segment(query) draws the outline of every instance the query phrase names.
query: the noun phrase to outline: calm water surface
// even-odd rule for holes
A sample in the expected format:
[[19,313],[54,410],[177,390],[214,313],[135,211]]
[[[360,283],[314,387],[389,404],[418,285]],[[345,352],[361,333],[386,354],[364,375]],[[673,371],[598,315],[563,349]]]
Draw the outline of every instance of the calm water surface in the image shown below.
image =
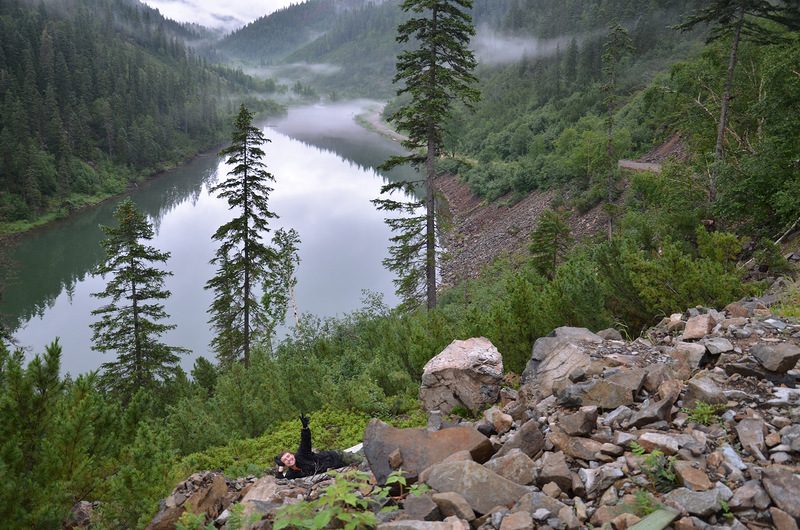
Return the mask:
[[[344,314],[360,307],[364,289],[384,294],[389,306],[397,303],[391,274],[382,267],[391,233],[370,201],[378,196],[384,180],[412,170],[403,168],[390,175],[378,173],[374,167],[402,151],[396,143],[361,128],[352,119],[370,102],[354,102],[329,106],[313,106],[290,109],[288,117],[264,123],[265,135],[272,141],[264,146],[267,170],[276,177],[268,207],[281,217],[270,222],[271,228],[296,228],[301,238],[296,298],[300,312],[324,316]],[[18,267],[17,282],[6,292],[0,309],[16,332],[12,334],[30,358],[58,337],[63,349],[62,372],[75,375],[95,369],[114,357],[91,350],[91,312],[104,302],[89,295],[104,290],[106,280],[90,273],[106,257],[100,243],[104,236],[98,225],[116,225],[112,215],[122,198],[116,198],[22,237],[10,252]],[[153,224],[157,235],[149,244],[172,255],[165,267],[175,274],[166,281],[172,295],[164,304],[176,329],[163,336],[163,342],[192,349],[181,364],[188,372],[197,356],[214,357],[207,347],[212,337],[207,321],[212,294],[202,288],[215,271],[208,263],[216,251],[210,235],[232,216],[225,202],[210,194],[208,189],[231,170],[219,156],[205,156],[140,186],[130,197]]]

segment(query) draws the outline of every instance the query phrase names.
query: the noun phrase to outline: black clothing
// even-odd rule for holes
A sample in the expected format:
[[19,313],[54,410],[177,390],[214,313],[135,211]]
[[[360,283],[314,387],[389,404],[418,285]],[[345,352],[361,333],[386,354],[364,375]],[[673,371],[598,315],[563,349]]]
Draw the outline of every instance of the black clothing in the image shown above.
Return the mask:
[[277,478],[283,478],[294,479],[313,475],[327,471],[329,469],[338,468],[343,466],[339,453],[336,451],[328,451],[317,453],[312,453],[311,432],[309,428],[303,428],[301,431],[301,441],[298,449],[295,455],[295,465],[287,468],[284,473],[277,472]]

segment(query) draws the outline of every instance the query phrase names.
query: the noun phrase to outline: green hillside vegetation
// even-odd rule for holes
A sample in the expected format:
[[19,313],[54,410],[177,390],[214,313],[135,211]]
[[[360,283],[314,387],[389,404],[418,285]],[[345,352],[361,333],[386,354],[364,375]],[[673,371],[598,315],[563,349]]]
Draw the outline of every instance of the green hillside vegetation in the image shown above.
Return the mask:
[[[395,29],[406,17],[393,1],[374,2],[365,0],[309,0],[263,17],[236,31],[218,43],[216,47],[222,54],[251,64],[279,66],[294,76],[301,75],[322,94],[332,94],[336,97],[361,97],[390,98],[396,90],[392,85],[396,57],[403,49],[395,40]],[[477,0],[471,12],[476,24],[489,27],[497,27],[514,0]],[[333,72],[321,74],[305,68],[299,75],[295,65],[304,63],[311,65],[331,65]]]
[[[175,485],[196,470],[221,469],[231,476],[265,473],[277,451],[298,445],[298,412],[311,413],[319,449],[342,448],[358,442],[368,418],[377,417],[402,426],[425,425],[416,403],[424,364],[454,340],[485,336],[501,351],[506,372],[523,372],[535,341],[559,326],[581,326],[596,331],[612,326],[632,340],[668,315],[699,305],[718,308],[769,287],[763,282],[745,282],[744,257],[774,274],[792,272],[773,242],[793,226],[800,210],[800,82],[799,35],[768,26],[784,38],[770,45],[741,44],[725,162],[713,163],[719,97],[727,70],[730,42],[703,43],[704,33],[680,34],[668,28],[700,3],[643,1],[516,0],[495,3],[508,9],[489,11],[489,2],[476,2],[475,14],[510,35],[565,40],[549,55],[478,68],[483,100],[474,113],[459,113],[453,123],[449,149],[457,158],[441,160],[441,169],[459,173],[473,192],[489,200],[514,201],[536,190],[556,190],[556,200],[532,236],[531,255],[500,256],[478,277],[441,292],[436,309],[402,312],[386,306],[378,295],[366,292],[361,310],[329,320],[305,314],[286,339],[255,345],[247,367],[237,362],[225,368],[200,357],[189,374],[181,371],[123,404],[96,373],[60,376],[61,348],[56,342],[26,365],[24,353],[0,342],[0,471],[0,507],[12,527],[58,528],[76,500],[98,501],[101,527],[143,528]],[[77,10],[72,21],[5,1],[0,8],[0,86],[3,94],[2,145],[3,206],[22,220],[55,204],[119,190],[135,177],[216,141],[225,95],[266,88],[236,71],[206,64],[153,28],[138,48],[113,21]],[[368,46],[387,54],[394,34],[363,37],[345,25],[389,7],[388,3],[349,10],[350,19],[336,19],[327,37],[289,55],[293,60],[356,57],[369,64]],[[622,60],[614,85],[620,100],[612,118],[613,158],[608,155],[608,78],[602,55],[614,15],[628,29],[634,51]],[[660,173],[622,174],[614,167],[615,158],[639,156],[679,132],[690,161],[665,165]],[[614,176],[614,231],[572,244],[564,218],[607,201],[608,176]],[[796,316],[800,293],[796,282],[772,311]],[[709,195],[709,174],[719,168],[716,200]],[[357,79],[380,91],[384,79]],[[328,84],[324,89],[348,92],[353,86]],[[131,136],[150,138],[150,143],[130,142]],[[368,43],[357,56],[354,42]],[[217,112],[204,115],[206,102]],[[74,166],[83,172],[59,173]]]
[[606,199],[606,179],[611,172],[617,182],[615,200],[620,196],[623,176],[615,169],[616,159],[637,157],[679,132],[692,162],[677,172],[689,172],[682,182],[697,194],[697,216],[716,219],[719,226],[752,236],[776,239],[796,221],[800,200],[795,190],[800,189],[800,144],[796,143],[800,121],[791,118],[798,108],[800,81],[796,68],[800,46],[797,34],[776,25],[765,27],[783,39],[773,44],[744,42],[739,46],[740,62],[733,81],[734,95],[725,148],[727,158],[719,169],[716,197],[709,194],[720,102],[730,51],[730,38],[703,45],[703,33],[680,33],[669,28],[698,4],[691,2],[663,7],[647,2],[618,2],[619,20],[627,22],[633,52],[622,61],[616,77],[616,89],[620,99],[613,117],[613,158],[608,155],[607,79],[602,58],[608,30],[596,23],[611,20],[599,2],[560,2],[561,9],[570,16],[556,16],[555,23],[541,16],[544,1],[528,0],[511,9],[503,25],[515,34],[551,36],[592,34],[579,42],[576,38],[547,58],[527,58],[504,67],[483,66],[479,73],[484,100],[474,113],[465,112],[452,123],[451,150],[469,162],[443,161],[441,169],[459,173],[472,192],[491,201],[506,197],[513,201],[535,190],[558,190],[559,203],[581,214]]
[[59,2],[54,9],[41,2],[35,10],[19,0],[0,3],[0,214],[13,230],[48,214],[63,214],[75,207],[124,190],[131,182],[182,162],[202,150],[218,145],[225,138],[235,99],[248,98],[254,111],[282,112],[282,107],[270,102],[256,102],[248,93],[275,91],[274,81],[258,81],[228,67],[207,64],[182,42],[195,34],[174,23],[165,23],[163,17],[138,2],[99,0]]
[[327,31],[334,22],[338,3],[334,0],[308,0],[299,4],[283,8],[258,19],[235,31],[218,42],[215,47],[223,54],[260,65],[275,63],[292,51],[306,44],[322,33]]

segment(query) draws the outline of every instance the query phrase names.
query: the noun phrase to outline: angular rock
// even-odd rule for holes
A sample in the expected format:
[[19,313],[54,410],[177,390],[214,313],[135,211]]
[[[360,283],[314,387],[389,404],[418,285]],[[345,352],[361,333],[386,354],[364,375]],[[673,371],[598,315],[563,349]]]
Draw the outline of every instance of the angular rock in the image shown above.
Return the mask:
[[785,385],[790,388],[795,388],[797,381],[795,376],[790,373],[780,373],[770,371],[754,363],[725,363],[724,368],[726,375],[730,376],[734,374],[739,374],[743,376],[752,377],[759,379],[764,379],[771,382],[776,385]]
[[628,406],[633,404],[635,400],[634,395],[631,389],[611,381],[601,380],[592,386],[585,394],[581,400],[584,405],[595,406],[605,410],[612,410],[621,406]]
[[424,494],[419,496],[410,495],[403,501],[403,510],[412,520],[433,521],[440,521],[441,517],[438,504],[434,502],[431,495]]
[[532,459],[518,449],[514,449],[503,455],[492,459],[486,462],[484,466],[501,476],[507,479],[522,485],[530,484],[534,480],[536,467]]
[[671,395],[656,402],[649,400],[645,401],[639,411],[633,414],[629,421],[628,426],[638,428],[659,421],[670,421],[672,414],[672,407],[675,402],[675,397]]
[[554,483],[564,492],[570,491],[572,486],[572,477],[571,472],[567,464],[564,452],[545,452],[543,456],[543,461],[541,470],[537,479],[537,484],[541,487],[548,483]]
[[757,480],[751,480],[744,483],[737,489],[729,503],[729,507],[734,511],[739,511],[747,509],[755,509],[759,511],[763,511],[770,506],[771,502],[769,495],[762,486],[761,481]]
[[500,530],[527,530],[533,527],[533,519],[530,512],[523,511],[513,513],[503,518],[502,522],[500,526]]
[[615,462],[611,464],[607,464],[594,469],[590,468],[587,469],[581,468],[578,473],[586,488],[586,494],[592,496],[596,493],[601,493],[611,486],[619,479],[625,476],[620,464]]
[[645,368],[646,374],[643,384],[643,388],[650,394],[654,393],[664,381],[674,380],[676,377],[674,372],[671,368],[664,364],[658,363],[660,364],[651,364]]
[[87,528],[91,524],[93,509],[92,503],[85,501],[79,501],[73,506],[67,519],[68,528],[72,529],[79,528]]
[[653,432],[645,432],[638,438],[637,442],[649,453],[656,449],[667,455],[673,455],[677,453],[682,446],[696,441],[690,434],[680,434]]
[[453,519],[446,521],[418,521],[410,520],[401,520],[382,523],[377,526],[375,530],[470,530],[469,524],[463,521],[457,519]]
[[489,439],[471,427],[454,427],[435,432],[431,432],[425,429],[397,429],[377,419],[372,419],[364,431],[364,449],[369,465],[379,484],[384,484],[386,479],[393,471],[389,461],[389,456],[396,448],[400,450],[403,463],[402,468],[409,483],[414,483],[421,471],[434,464],[439,463],[452,454],[464,450],[468,451],[475,462],[485,462],[492,456],[494,449]]
[[473,521],[476,517],[474,512],[467,502],[460,494],[453,492],[445,492],[441,493],[434,493],[431,498],[437,505],[442,516],[445,517],[454,516],[467,521]]
[[714,355],[721,355],[719,354],[730,352],[734,350],[733,344],[727,339],[723,337],[707,337],[700,342],[706,347],[709,354]]
[[763,486],[776,506],[796,519],[800,519],[800,479],[796,475],[785,469],[776,467],[768,467],[763,469],[763,478],[762,482]]
[[689,378],[701,365],[706,355],[706,349],[704,345],[695,343],[682,342],[678,342],[673,349],[669,350],[668,353],[675,361],[673,367],[678,378],[685,380]]
[[744,418],[737,423],[736,432],[742,447],[759,460],[766,460],[763,453],[766,449],[765,439],[764,434],[766,430],[766,425],[762,418]]
[[462,496],[476,513],[485,514],[497,506],[511,507],[524,495],[528,492],[526,488],[499,475],[475,462],[448,462],[434,466],[426,481],[427,485],[439,492],[455,492]]
[[710,377],[695,377],[686,382],[686,388],[683,399],[683,408],[692,409],[696,408],[699,402],[703,402],[710,405],[721,404],[725,404],[727,399],[722,389]]
[[712,489],[714,487],[706,472],[700,469],[694,467],[687,461],[679,460],[674,462],[674,469],[677,477],[682,485],[694,491],[704,491]]
[[711,333],[716,323],[715,319],[709,314],[704,314],[689,318],[686,324],[683,334],[684,339],[689,340],[699,339]]
[[608,328],[597,332],[597,335],[606,340],[622,341],[623,338],[619,331],[612,328]]
[[477,410],[488,404],[496,403],[502,385],[503,371],[502,357],[495,346],[487,338],[470,338],[465,341],[455,340],[439,354],[430,360],[424,367],[419,397],[425,411],[440,410],[447,415],[456,405],[461,405],[470,410]]
[[549,511],[553,515],[557,514],[567,505],[557,500],[552,498],[541,492],[530,492],[522,496],[511,509],[512,513],[523,511],[530,513],[534,513],[542,509]]
[[719,490],[715,489],[699,492],[684,487],[673,490],[664,496],[664,500],[675,503],[684,509],[688,514],[703,517],[708,517],[719,512],[721,509],[720,500],[723,500]]
[[591,363],[591,358],[580,343],[584,341],[599,344],[603,342],[602,338],[585,328],[558,327],[548,336],[537,339],[534,344],[531,359],[527,364],[521,378],[522,390],[529,395],[538,395],[544,397],[551,395],[554,381],[568,377],[573,370],[580,367],[586,369]]
[[509,431],[513,423],[513,418],[509,415],[505,413],[497,406],[493,406],[484,412],[484,418],[493,426],[495,431],[499,434],[503,434]]
[[598,416],[598,411],[596,406],[583,407],[577,412],[573,414],[564,416],[559,420],[558,426],[562,429],[565,434],[572,436],[588,436],[596,428]]
[[531,458],[535,458],[544,447],[545,442],[538,423],[532,420],[525,423],[520,428],[510,439],[506,441],[502,448],[497,452],[496,456],[500,457],[505,455],[513,449],[519,449],[526,455]]
[[797,521],[787,513],[775,507],[771,507],[769,511],[771,516],[774,527],[778,530],[797,530],[798,526]]
[[559,521],[563,523],[566,530],[578,530],[581,525],[580,521],[576,514],[575,510],[571,506],[566,506],[558,512],[558,517]]
[[561,451],[566,455],[586,461],[594,461],[602,452],[604,444],[588,438],[572,437],[562,433],[550,432],[547,437],[559,451]]
[[[172,529],[185,511],[190,510],[194,513],[210,513],[214,519],[225,507],[220,505],[227,492],[227,487],[223,475],[215,474],[210,481],[206,480],[210,473],[204,472],[195,474],[176,487],[171,496],[161,502],[159,511],[147,527],[147,530],[161,530]],[[202,486],[198,490],[191,486],[198,483]],[[178,491],[184,491],[189,490],[187,494],[179,494]],[[205,475],[201,480],[200,475]]]
[[785,373],[795,367],[800,357],[800,347],[794,345],[789,343],[760,343],[753,346],[750,351],[751,355],[755,358],[760,365],[771,372]]

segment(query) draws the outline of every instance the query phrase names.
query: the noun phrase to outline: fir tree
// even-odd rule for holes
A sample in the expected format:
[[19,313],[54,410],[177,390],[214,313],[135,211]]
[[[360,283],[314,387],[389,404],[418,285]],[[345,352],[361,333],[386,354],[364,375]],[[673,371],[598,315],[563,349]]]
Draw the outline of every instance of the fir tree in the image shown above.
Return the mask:
[[604,71],[607,77],[607,81],[604,86],[607,96],[605,100],[607,107],[607,151],[609,159],[609,173],[607,179],[607,203],[605,207],[608,218],[608,239],[612,239],[614,211],[613,199],[614,191],[614,158],[613,139],[614,113],[617,101],[619,97],[617,91],[617,76],[622,58],[633,51],[628,32],[615,18],[609,27],[608,39],[604,44],[605,52],[602,57],[604,65]]
[[531,263],[538,272],[552,281],[555,277],[556,271],[559,263],[574,240],[570,235],[571,229],[566,223],[564,217],[558,213],[551,210],[545,210],[539,217],[536,228],[530,235],[532,241],[530,248],[532,255]]
[[[421,303],[423,285],[428,309],[435,308],[437,297],[437,228],[440,224],[436,208],[435,163],[445,144],[445,128],[456,102],[461,102],[469,106],[480,99],[479,91],[470,85],[477,80],[472,73],[477,63],[467,45],[475,32],[471,17],[467,12],[472,8],[472,0],[406,0],[401,5],[402,10],[424,16],[414,17],[398,26],[396,41],[403,44],[414,42],[418,48],[398,54],[394,83],[405,82],[396,95],[408,94],[411,100],[394,113],[390,120],[409,136],[402,144],[413,154],[393,157],[382,167],[389,168],[408,162],[420,171],[424,168],[424,178],[419,181],[401,181],[383,186],[381,193],[401,191],[412,197],[418,186],[424,190],[424,198],[416,201],[374,200],[379,209],[395,212],[405,212],[409,217],[386,220],[392,230],[400,233],[392,238],[394,246],[384,264],[400,276],[395,283],[407,309]],[[423,205],[425,209],[424,216],[415,213]]]
[[275,250],[263,243],[262,234],[269,231],[268,220],[278,216],[268,209],[268,197],[272,189],[266,183],[274,180],[274,176],[265,170],[263,145],[269,141],[258,128],[252,126],[252,115],[243,103],[234,122],[234,130],[231,135],[231,145],[220,152],[232,166],[227,179],[211,189],[227,200],[230,208],[238,210],[238,215],[218,228],[212,237],[220,246],[211,262],[218,268],[215,277],[208,281],[205,288],[214,291],[214,299],[208,313],[212,314],[210,322],[217,334],[210,344],[224,366],[241,360],[248,367],[253,339],[266,328],[267,316],[264,306],[259,303],[255,287],[266,280],[270,266],[275,260]]
[[140,388],[153,388],[159,380],[165,380],[174,374],[179,362],[179,354],[187,353],[187,349],[165,345],[158,340],[161,335],[177,326],[156,322],[168,317],[160,301],[170,297],[170,292],[164,288],[165,278],[173,274],[151,265],[157,262],[165,263],[171,254],[143,244],[154,237],[153,227],[128,198],[120,204],[114,215],[119,223],[118,228],[101,226],[108,238],[101,243],[107,254],[107,260],[97,268],[95,275],[112,275],[104,291],[91,294],[96,297],[111,299],[109,303],[92,312],[93,315],[102,315],[101,320],[92,324],[94,350],[117,353],[117,361],[102,364],[104,384],[128,398]]
[[738,51],[740,42],[745,39],[761,44],[773,43],[783,39],[783,35],[760,22],[767,20],[777,23],[785,29],[796,32],[800,27],[800,0],[784,0],[780,1],[762,0],[713,0],[709,4],[686,17],[684,22],[675,28],[684,31],[690,30],[699,25],[711,26],[711,30],[707,42],[725,38],[731,38],[731,45],[725,85],[721,99],[714,159],[716,166],[712,171],[709,193],[709,200],[712,204],[716,198],[716,182],[724,156],[724,142],[727,126],[734,72],[738,59]]

